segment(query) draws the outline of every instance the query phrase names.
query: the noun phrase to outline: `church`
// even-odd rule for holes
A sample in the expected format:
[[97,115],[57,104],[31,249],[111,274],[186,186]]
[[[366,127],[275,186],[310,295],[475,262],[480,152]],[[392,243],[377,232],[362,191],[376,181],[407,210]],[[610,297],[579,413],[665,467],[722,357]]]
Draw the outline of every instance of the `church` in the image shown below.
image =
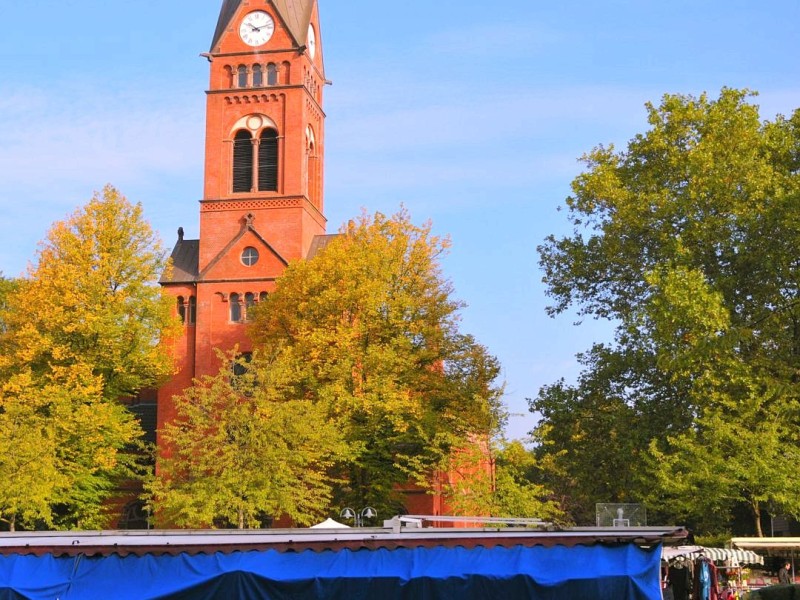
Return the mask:
[[[220,366],[216,351],[237,347],[246,360],[253,348],[247,333],[248,314],[275,289],[276,282],[290,261],[307,259],[322,249],[333,236],[326,235],[323,189],[325,135],[323,97],[326,78],[317,0],[224,0],[209,51],[203,54],[210,64],[210,81],[207,93],[204,192],[200,205],[200,239],[185,239],[182,227],[171,255],[172,267],[159,282],[174,301],[175,313],[183,324],[181,336],[173,342],[177,373],[157,391],[157,397],[142,398],[130,408],[139,415],[150,441],[160,444],[156,432],[177,417],[173,398],[192,385],[193,379],[218,373]],[[447,515],[442,494],[433,495],[411,486],[405,492],[405,509],[412,514]],[[120,528],[147,526],[140,501],[125,506]]]
[[289,261],[306,258],[325,243],[326,223],[323,200],[324,128],[323,91],[326,81],[316,0],[224,0],[209,52],[204,54],[210,65],[210,80],[207,98],[204,195],[200,203],[200,240],[183,239],[182,229],[172,253],[172,269],[160,281],[166,292],[175,299],[176,311],[184,325],[182,338],[174,345],[179,373],[158,391],[158,426],[175,419],[172,397],[190,386],[194,378],[215,374],[220,367],[214,349],[228,350],[237,345],[245,357],[251,346],[245,330],[249,311],[270,293]]

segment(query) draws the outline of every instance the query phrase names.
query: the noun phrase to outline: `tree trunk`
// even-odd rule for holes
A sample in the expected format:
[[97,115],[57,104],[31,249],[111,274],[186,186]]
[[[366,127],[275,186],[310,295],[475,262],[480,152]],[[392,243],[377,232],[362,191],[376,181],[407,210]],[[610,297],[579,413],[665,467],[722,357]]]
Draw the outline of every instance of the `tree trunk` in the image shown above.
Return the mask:
[[757,500],[753,500],[751,503],[754,518],[756,533],[756,537],[764,537],[761,525],[761,512],[759,503]]
[[238,524],[238,529],[242,530],[245,529],[245,524],[244,513],[243,509],[240,508],[238,512],[239,521]]
[[16,516],[15,514],[10,517],[9,524],[9,531],[11,532],[15,532],[15,526]]

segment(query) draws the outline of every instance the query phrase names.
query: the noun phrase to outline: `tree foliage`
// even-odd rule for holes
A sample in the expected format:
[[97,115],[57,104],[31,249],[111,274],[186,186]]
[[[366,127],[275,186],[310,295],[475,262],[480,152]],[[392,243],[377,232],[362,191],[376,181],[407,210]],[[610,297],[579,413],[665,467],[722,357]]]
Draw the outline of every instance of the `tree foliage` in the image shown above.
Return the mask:
[[666,444],[650,441],[650,472],[659,483],[649,494],[650,503],[666,504],[680,517],[704,524],[708,530],[720,530],[726,525],[725,520],[739,503],[745,504],[753,518],[755,532],[761,536],[761,512],[763,507],[799,514],[797,498],[800,493],[800,475],[791,467],[800,456],[800,439],[796,430],[800,417],[797,393],[790,384],[742,358],[740,332],[732,328],[721,295],[710,289],[700,272],[677,269],[654,274],[648,279],[655,290],[647,308],[653,316],[653,335],[659,346],[658,356],[662,367],[675,377],[689,381],[688,396],[697,413],[693,426],[666,437]]
[[[532,453],[519,441],[498,441],[487,449],[476,444],[459,452],[451,459],[446,497],[448,505],[455,515],[469,516],[482,515],[511,518],[534,518],[549,521],[561,521],[565,515],[548,489],[538,482],[541,478],[538,462]],[[491,461],[490,466],[485,463]]]
[[[0,337],[0,404],[0,472],[6,475],[0,514],[11,525],[95,528],[106,524],[103,503],[121,479],[136,475],[136,446],[141,433],[138,423],[119,401],[121,396],[133,395],[142,387],[155,385],[172,370],[171,359],[158,342],[173,326],[169,306],[155,283],[165,263],[159,243],[142,216],[141,206],[131,204],[110,186],[66,220],[53,225],[25,279],[18,280],[5,295],[0,320],[6,326]],[[42,473],[34,484],[27,479],[31,473]]]
[[114,188],[109,186],[66,220],[54,224],[40,248],[36,265],[30,268],[23,292],[9,295],[5,319],[10,330],[4,341],[0,369],[14,368],[21,362],[37,373],[45,373],[54,368],[83,364],[103,379],[103,395],[110,400],[132,395],[141,389],[155,384],[173,371],[172,358],[158,342],[174,323],[169,302],[155,283],[166,265],[165,254],[157,238],[143,217],[141,205],[132,205]]
[[309,525],[326,513],[331,496],[332,481],[327,472],[334,462],[346,456],[347,452],[340,430],[317,405],[305,398],[285,399],[276,398],[268,387],[260,384],[255,366],[240,364],[243,374],[235,375],[236,350],[221,356],[223,365],[218,375],[204,377],[175,400],[177,419],[164,427],[161,434],[168,451],[159,462],[158,475],[148,484],[159,517],[166,522],[185,527],[201,527],[221,524],[244,528],[260,527],[266,517],[289,516],[296,524]]
[[[0,317],[7,310],[8,302],[8,296],[13,292],[17,285],[15,280],[5,278],[0,271]],[[0,334],[5,332],[7,328],[4,322],[0,319]]]
[[[633,138],[625,151],[600,146],[584,157],[588,169],[576,179],[566,207],[575,231],[564,238],[549,237],[539,249],[554,315],[575,307],[581,315],[610,319],[617,325],[615,345],[599,346],[583,357],[584,372],[576,385],[558,384],[544,388],[530,407],[544,417],[535,434],[540,444],[539,451],[570,484],[561,489],[587,509],[588,502],[645,499],[659,504],[668,516],[687,517],[687,494],[703,481],[718,494],[693,494],[694,518],[713,516],[717,525],[728,522],[733,504],[749,504],[755,516],[765,500],[774,510],[797,514],[800,507],[792,475],[778,477],[776,471],[795,451],[797,442],[789,432],[799,424],[796,409],[800,363],[800,279],[798,248],[800,237],[800,112],[763,123],[747,92],[725,89],[718,98],[666,95],[659,106],[648,105],[650,130]],[[595,451],[588,455],[587,435]],[[598,489],[599,480],[610,489]],[[764,470],[765,461],[776,467]]]
[[336,486],[334,500],[337,505],[373,506],[385,514],[393,514],[402,507],[397,490],[412,480],[427,490],[433,471],[444,466],[452,450],[469,444],[472,436],[491,437],[502,417],[497,361],[479,343],[458,330],[459,303],[453,299],[451,287],[442,275],[439,262],[448,242],[431,234],[430,226],[414,227],[405,211],[390,218],[380,214],[353,222],[314,259],[291,264],[266,302],[261,304],[250,332],[258,350],[252,358],[262,384],[284,401],[309,400],[337,424],[349,448],[348,459],[341,461],[331,473],[346,483]]

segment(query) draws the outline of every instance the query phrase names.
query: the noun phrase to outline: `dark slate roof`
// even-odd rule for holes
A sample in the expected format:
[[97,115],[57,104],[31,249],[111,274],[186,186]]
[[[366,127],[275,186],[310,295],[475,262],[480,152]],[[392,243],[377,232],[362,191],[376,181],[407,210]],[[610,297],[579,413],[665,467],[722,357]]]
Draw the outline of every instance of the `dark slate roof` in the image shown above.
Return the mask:
[[199,240],[185,240],[179,237],[178,241],[172,252],[171,257],[172,266],[171,273],[166,273],[162,275],[160,283],[164,284],[169,283],[191,283],[196,281],[199,273]]
[[314,4],[314,0],[274,0],[275,7],[283,19],[290,31],[292,35],[299,45],[306,45],[307,41],[308,27],[310,23]]
[[323,250],[336,238],[343,234],[332,234],[328,235],[318,235],[313,238],[311,245],[307,254],[307,259],[312,259]]
[[[306,45],[307,35],[315,0],[272,0],[275,8],[281,18],[286,25],[298,46]],[[241,4],[243,0],[224,0],[211,46],[212,53]]]

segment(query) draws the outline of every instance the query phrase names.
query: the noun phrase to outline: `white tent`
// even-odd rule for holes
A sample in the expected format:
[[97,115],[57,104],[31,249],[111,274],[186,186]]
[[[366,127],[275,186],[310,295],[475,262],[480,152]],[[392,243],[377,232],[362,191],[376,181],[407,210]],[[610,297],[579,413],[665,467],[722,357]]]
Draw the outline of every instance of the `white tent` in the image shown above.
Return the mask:
[[338,522],[330,518],[329,518],[324,521],[309,528],[316,529],[338,529],[351,528],[344,524]]

